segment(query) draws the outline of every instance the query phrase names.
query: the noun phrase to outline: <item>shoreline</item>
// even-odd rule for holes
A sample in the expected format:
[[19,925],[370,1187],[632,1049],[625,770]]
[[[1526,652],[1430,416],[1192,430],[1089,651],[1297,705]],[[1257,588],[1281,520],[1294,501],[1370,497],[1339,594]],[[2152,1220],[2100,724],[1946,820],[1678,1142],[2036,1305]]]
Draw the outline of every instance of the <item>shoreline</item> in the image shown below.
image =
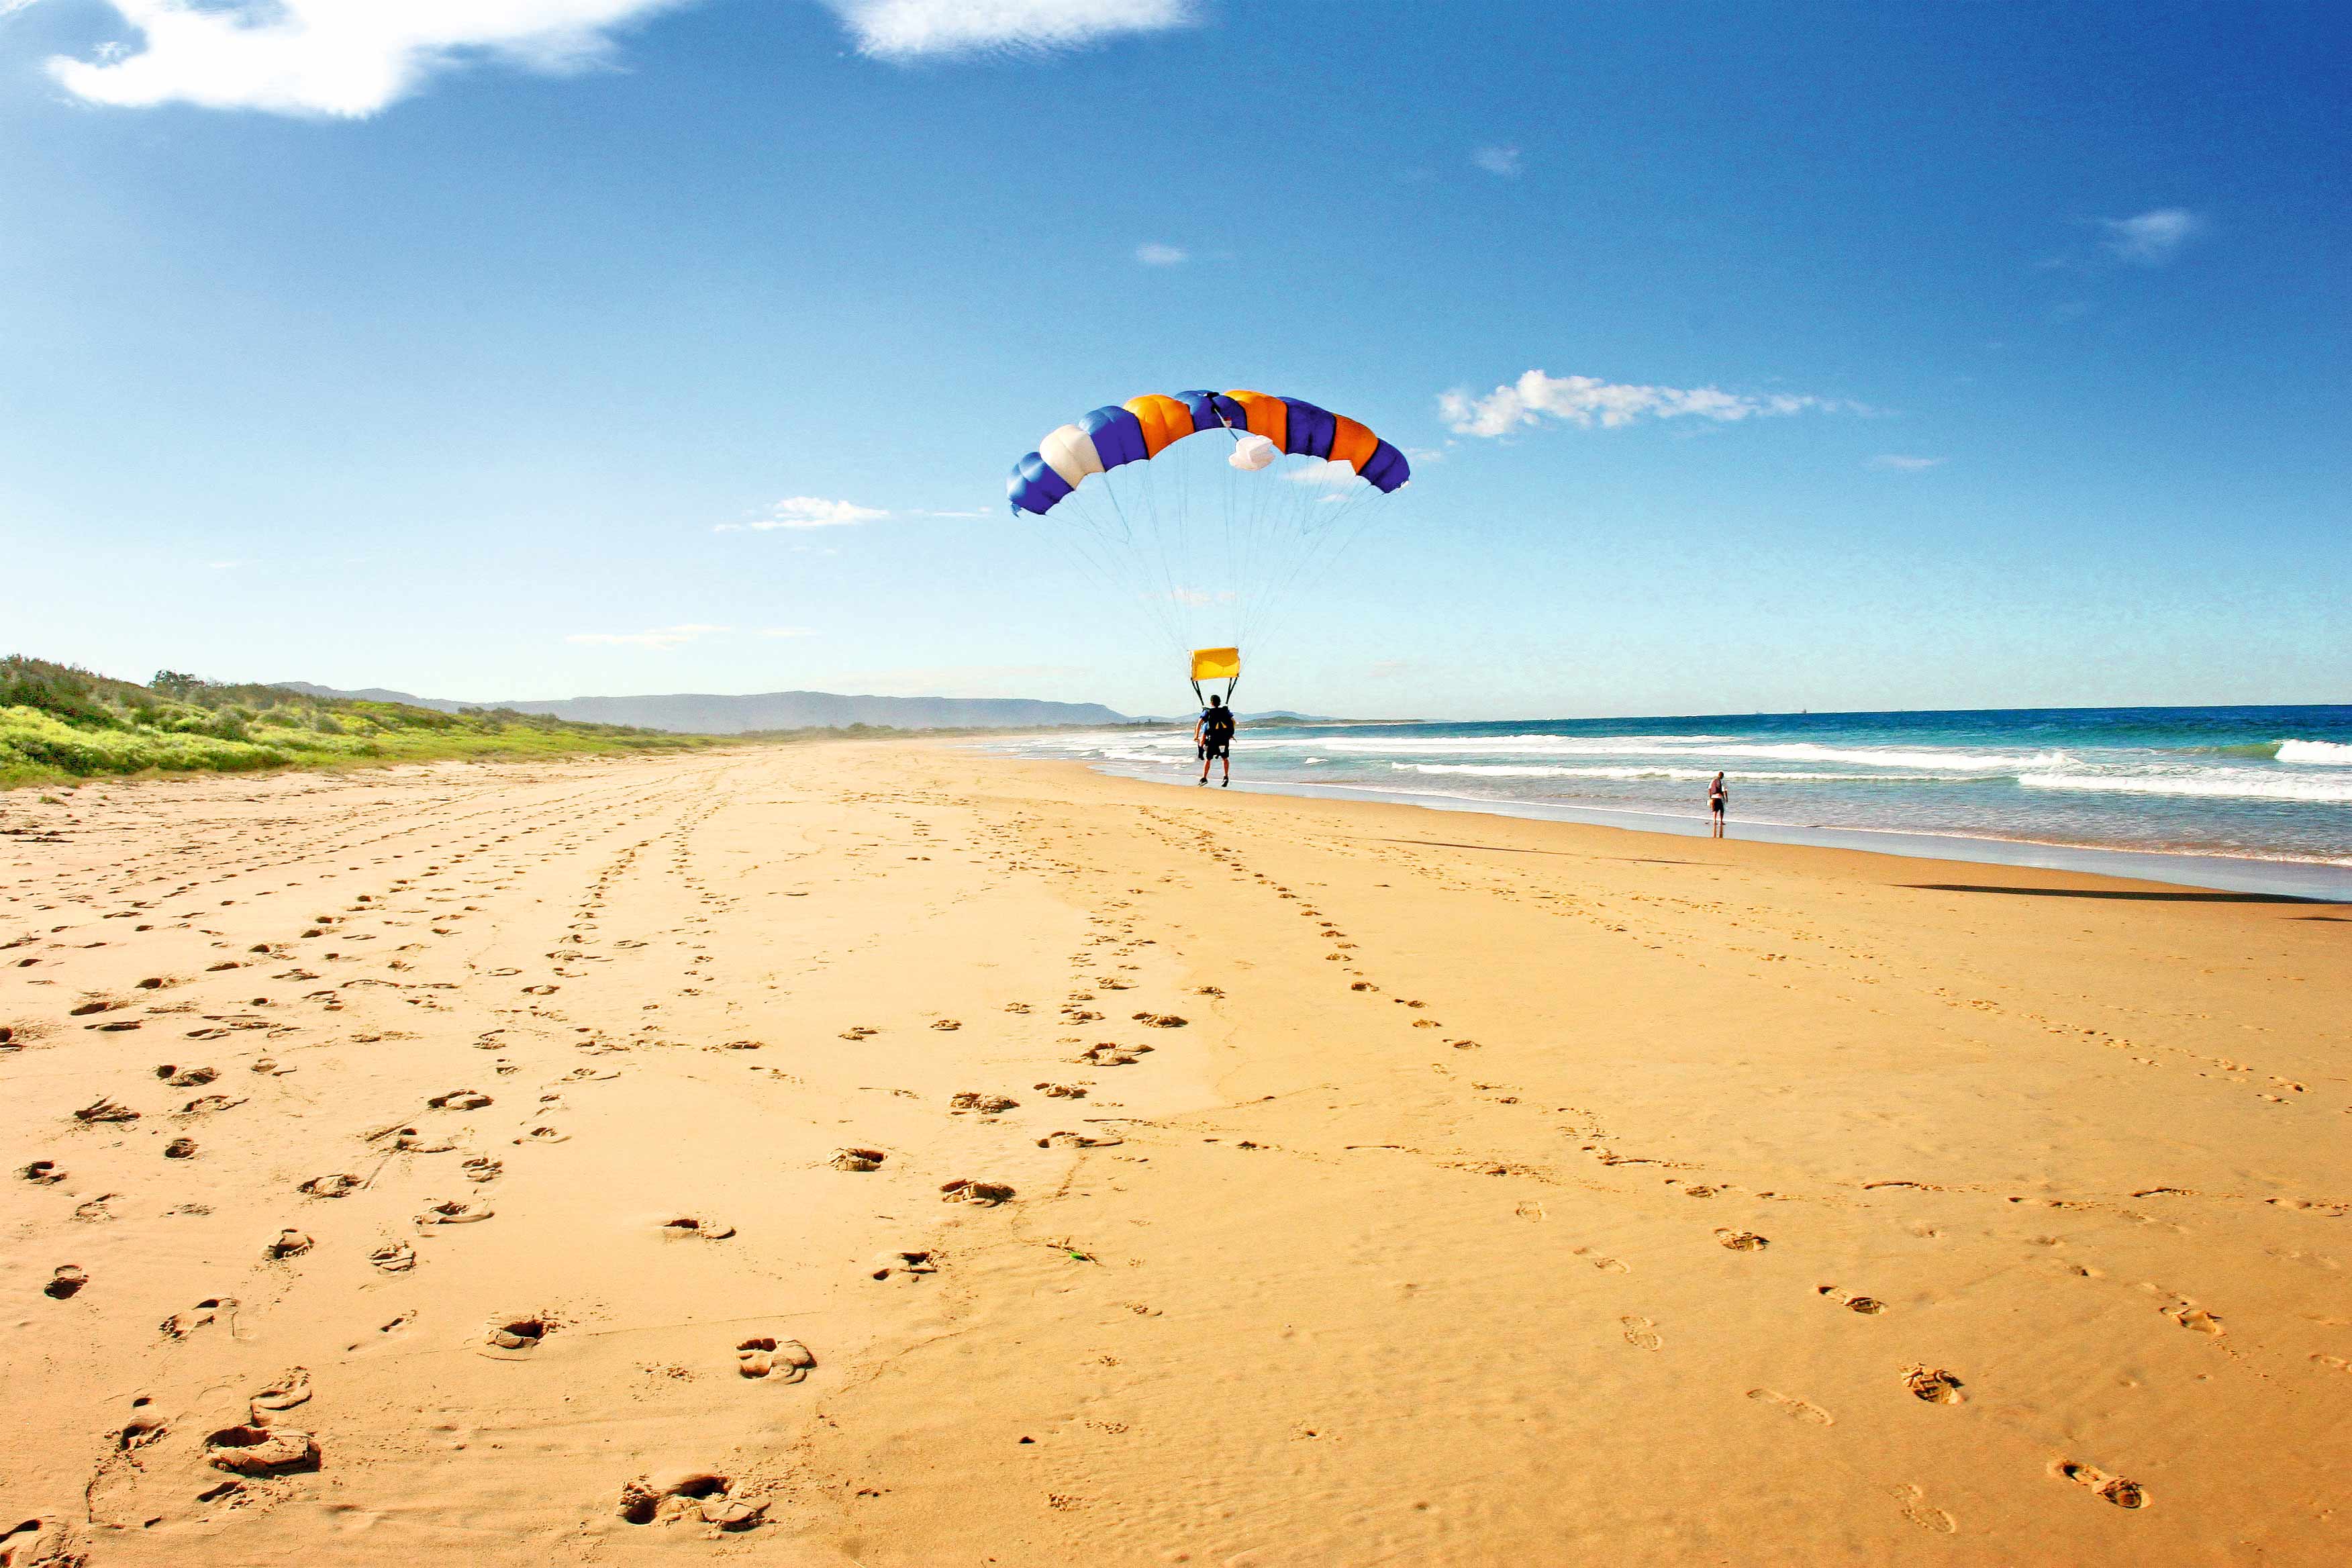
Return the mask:
[[[2248,856],[2203,855],[1955,834],[1748,822],[1734,816],[1727,839],[2074,873],[2320,903],[2352,903],[2352,865]],[[1683,837],[1710,838],[1706,818],[1576,805],[1497,800],[1371,786],[1235,779],[1234,792],[1409,805],[1428,810],[1522,820],[1567,822]],[[1190,791],[1195,784],[1087,759],[1017,757],[1021,761],[1066,762],[1108,776]]]

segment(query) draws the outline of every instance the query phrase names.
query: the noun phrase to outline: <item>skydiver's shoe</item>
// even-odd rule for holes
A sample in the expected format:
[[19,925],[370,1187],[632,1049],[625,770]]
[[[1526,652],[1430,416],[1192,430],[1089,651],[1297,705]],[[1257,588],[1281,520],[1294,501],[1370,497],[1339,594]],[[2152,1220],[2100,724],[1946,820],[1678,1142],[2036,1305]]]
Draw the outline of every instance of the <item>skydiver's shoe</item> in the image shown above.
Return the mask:
[[1221,781],[1221,787],[1230,787],[1230,778],[1227,777]]

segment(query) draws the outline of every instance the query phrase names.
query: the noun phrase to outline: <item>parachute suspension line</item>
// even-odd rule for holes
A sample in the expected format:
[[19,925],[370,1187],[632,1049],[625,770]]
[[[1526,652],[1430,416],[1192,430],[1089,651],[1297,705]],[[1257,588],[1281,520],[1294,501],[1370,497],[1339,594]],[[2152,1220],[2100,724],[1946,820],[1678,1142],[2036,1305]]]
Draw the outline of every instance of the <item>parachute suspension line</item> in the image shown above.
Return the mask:
[[[1160,574],[1165,595],[1154,607],[1156,615],[1181,642],[1188,626],[1173,587],[1169,582],[1164,541],[1155,538],[1154,543],[1160,545]],[[1131,541],[1134,531],[1116,489],[1108,482],[1100,488],[1119,519],[1122,529]],[[1148,598],[1150,593],[1147,582],[1145,591]],[[1107,474],[1101,477],[1107,481],[1110,477]]]

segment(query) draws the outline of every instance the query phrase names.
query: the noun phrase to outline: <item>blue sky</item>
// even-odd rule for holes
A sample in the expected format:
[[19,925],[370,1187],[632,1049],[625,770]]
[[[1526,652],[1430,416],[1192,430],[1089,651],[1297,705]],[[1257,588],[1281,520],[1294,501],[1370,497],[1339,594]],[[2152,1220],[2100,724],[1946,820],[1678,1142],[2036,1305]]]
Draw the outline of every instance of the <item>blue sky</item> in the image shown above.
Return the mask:
[[285,7],[134,0],[0,0],[0,646],[142,679],[158,667],[480,698],[791,688],[1060,697],[1167,712],[1185,695],[1169,647],[1041,531],[1005,518],[1003,472],[1055,424],[1142,391],[1240,385],[1313,398],[1416,452],[1415,480],[1291,609],[1250,682],[1255,702],[1334,712],[1489,717],[1864,708],[2352,700],[2351,14],[2339,5],[1339,4],[1226,0],[290,0]]

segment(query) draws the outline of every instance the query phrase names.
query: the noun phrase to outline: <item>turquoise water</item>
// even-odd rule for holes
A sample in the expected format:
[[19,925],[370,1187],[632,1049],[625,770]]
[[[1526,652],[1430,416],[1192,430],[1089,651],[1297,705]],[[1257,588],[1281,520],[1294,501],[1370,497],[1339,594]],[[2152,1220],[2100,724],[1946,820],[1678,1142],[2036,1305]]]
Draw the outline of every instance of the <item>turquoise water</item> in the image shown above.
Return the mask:
[[[1783,830],[1762,836],[1796,838],[1823,830],[1969,838],[2352,868],[2352,705],[1756,715],[1466,723],[1335,724],[1245,728],[1235,745],[1236,780],[1398,795],[1465,808],[1659,818],[1658,826],[1683,826],[1704,819],[1706,783],[1718,769],[1727,776],[1731,824]],[[1188,731],[1171,726],[1024,737],[1022,754],[1078,758],[1139,776],[1187,782],[1199,772]]]

